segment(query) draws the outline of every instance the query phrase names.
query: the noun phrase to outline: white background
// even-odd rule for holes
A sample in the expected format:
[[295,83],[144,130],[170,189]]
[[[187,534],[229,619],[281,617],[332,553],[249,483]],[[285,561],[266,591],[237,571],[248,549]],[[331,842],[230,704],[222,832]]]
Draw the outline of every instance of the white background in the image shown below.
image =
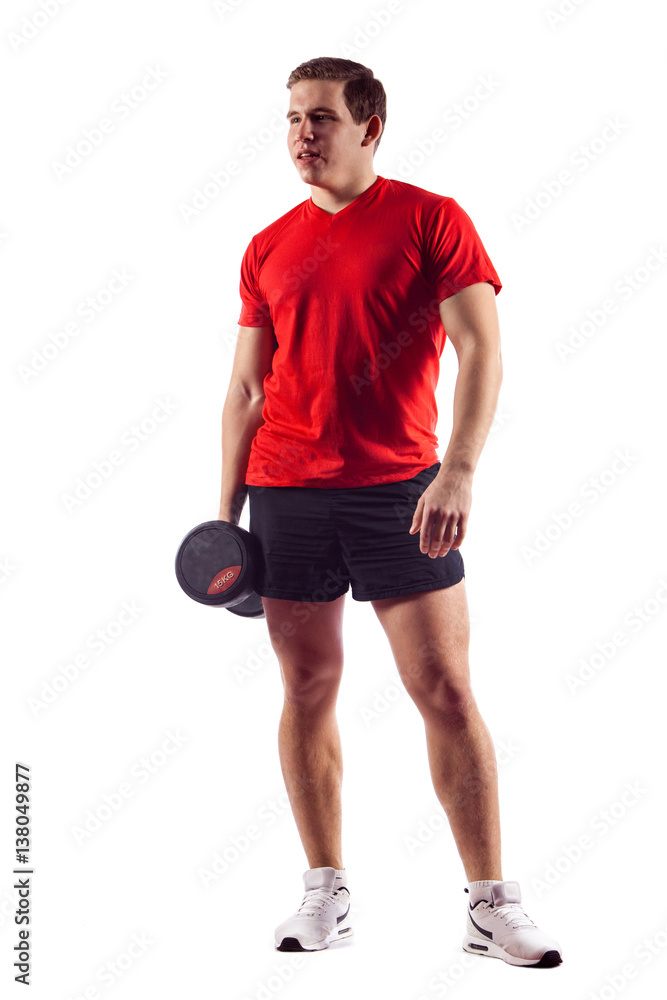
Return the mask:
[[[32,767],[32,995],[40,998],[182,996],[245,998],[379,995],[405,1000],[510,989],[514,997],[653,997],[667,970],[667,911],[664,900],[664,652],[667,567],[664,520],[664,291],[665,287],[664,26],[655,4],[590,1],[562,5],[530,2],[279,3],[102,2],[9,2],[2,8],[2,189],[0,265],[3,287],[1,611],[3,623],[2,822],[0,829],[0,975],[13,979],[13,765],[20,760]],[[237,331],[240,258],[252,235],[310,195],[286,153],[287,76],[298,63],[320,55],[349,57],[371,67],[388,94],[388,116],[374,171],[455,198],[472,218],[505,286],[498,297],[504,367],[498,414],[476,472],[470,521],[462,549],[472,621],[471,668],[476,699],[499,753],[504,878],[520,881],[526,911],[564,947],[562,967],[531,972],[463,953],[466,877],[428,771],[422,719],[403,687],[372,605],[346,598],[346,667],[337,707],[344,752],[343,849],[352,895],[355,936],[325,952],[296,957],[273,950],[273,930],[301,901],[306,861],[284,793],[276,743],[283,688],[265,625],[188,601],[173,575],[175,548],[192,525],[217,517],[220,485],[220,421]],[[438,391],[440,458],[449,438],[457,355],[447,342]],[[114,129],[59,178],[56,165],[106,116]],[[116,449],[124,461],[69,510],[64,499]],[[233,159],[242,166],[188,221],[182,209]],[[113,110],[152,70],[157,75],[129,115]],[[201,875],[218,854],[229,858],[228,869],[205,886]],[[104,301],[114,269],[132,276],[124,290]],[[461,127],[443,125],[457,103],[468,111]],[[562,359],[557,348],[583,327],[578,346]],[[99,303],[94,322],[78,312],[88,295]],[[101,653],[88,645],[98,628],[111,638]],[[259,834],[246,849],[232,850],[253,823]],[[131,624],[115,625],[125,604],[136,609]],[[159,401],[170,402],[165,420],[150,423]],[[482,79],[496,81],[485,99],[473,96]],[[573,181],[559,192],[554,181],[567,168]],[[427,139],[441,126],[447,139],[428,148]],[[76,837],[98,810],[97,830]],[[149,943],[128,958],[134,936]],[[73,321],[78,333],[52,344]],[[66,671],[84,653],[88,666]],[[147,757],[153,774],[138,776]]]

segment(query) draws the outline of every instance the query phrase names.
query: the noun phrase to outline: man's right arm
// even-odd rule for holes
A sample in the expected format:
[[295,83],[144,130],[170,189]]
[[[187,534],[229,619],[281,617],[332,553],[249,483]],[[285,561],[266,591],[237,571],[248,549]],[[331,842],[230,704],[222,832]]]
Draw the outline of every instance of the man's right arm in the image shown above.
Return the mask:
[[262,412],[265,398],[263,385],[265,377],[271,370],[275,344],[273,325],[261,327],[239,327],[232,372],[222,415],[222,469],[219,519],[238,524],[247,494],[245,480],[252,441],[263,422]]

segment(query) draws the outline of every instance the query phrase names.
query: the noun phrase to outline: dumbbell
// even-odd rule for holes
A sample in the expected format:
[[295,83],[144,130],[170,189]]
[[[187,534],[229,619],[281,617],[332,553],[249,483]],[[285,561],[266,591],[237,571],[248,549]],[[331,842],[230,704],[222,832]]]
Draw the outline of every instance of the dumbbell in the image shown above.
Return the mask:
[[181,542],[176,555],[175,566],[177,579],[184,592],[195,601],[207,605],[224,608],[239,616],[249,618],[265,618],[263,604],[254,587],[262,556],[261,547],[257,539],[246,530],[235,524],[221,520],[212,520],[201,523],[188,532]]

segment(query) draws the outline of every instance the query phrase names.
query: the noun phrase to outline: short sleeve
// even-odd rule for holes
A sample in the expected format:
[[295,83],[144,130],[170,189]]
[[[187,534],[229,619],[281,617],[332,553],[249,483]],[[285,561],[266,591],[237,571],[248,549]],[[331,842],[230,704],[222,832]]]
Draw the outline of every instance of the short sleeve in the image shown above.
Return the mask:
[[497,273],[469,216],[453,198],[444,198],[425,224],[423,255],[425,275],[440,302],[471,284],[485,281],[492,283],[497,296],[502,286]]
[[245,327],[260,327],[273,325],[268,304],[264,299],[258,287],[257,280],[257,259],[255,241],[254,236],[245,252],[241,263],[239,288],[242,306],[238,324]]

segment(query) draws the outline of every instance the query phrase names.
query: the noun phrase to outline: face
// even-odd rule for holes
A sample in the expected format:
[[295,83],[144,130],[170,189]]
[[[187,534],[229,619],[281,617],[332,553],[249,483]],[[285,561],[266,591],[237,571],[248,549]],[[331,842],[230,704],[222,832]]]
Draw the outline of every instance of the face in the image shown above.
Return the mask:
[[[344,184],[347,178],[360,175],[372,167],[372,152],[377,133],[365,139],[369,123],[379,125],[379,116],[372,116],[368,123],[354,124],[342,96],[344,81],[307,81],[298,81],[291,89],[288,120],[288,150],[303,181],[312,185]],[[300,153],[312,151],[318,155],[300,159]]]

